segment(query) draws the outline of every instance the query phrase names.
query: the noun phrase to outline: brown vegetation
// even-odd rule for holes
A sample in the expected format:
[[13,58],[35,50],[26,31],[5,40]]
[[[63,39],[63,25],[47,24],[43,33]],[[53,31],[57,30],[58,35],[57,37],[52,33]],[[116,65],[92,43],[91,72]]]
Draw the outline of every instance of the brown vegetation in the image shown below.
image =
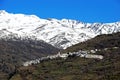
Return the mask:
[[0,80],[3,80],[1,79],[5,80],[9,79],[16,71],[16,67],[17,68],[25,61],[26,61],[38,58],[44,56],[48,55],[49,54],[54,54],[58,52],[60,50],[42,41],[25,40],[7,40],[1,39],[0,42]]

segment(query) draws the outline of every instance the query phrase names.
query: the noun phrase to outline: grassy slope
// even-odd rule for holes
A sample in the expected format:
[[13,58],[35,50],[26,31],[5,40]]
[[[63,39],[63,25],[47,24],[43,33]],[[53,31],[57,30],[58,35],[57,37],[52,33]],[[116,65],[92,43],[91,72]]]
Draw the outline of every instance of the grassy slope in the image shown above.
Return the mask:
[[[90,49],[94,49],[97,48],[102,50],[95,53],[98,54],[100,54],[104,56],[104,58],[103,60],[93,59],[88,59],[77,57],[69,58],[66,60],[60,59],[48,61],[41,63],[40,64],[27,67],[22,67],[18,69],[16,73],[11,79],[12,80],[119,80],[120,78],[120,33],[116,33],[116,34],[109,35],[105,35],[99,36],[86,42],[81,43],[67,49],[63,52],[73,51],[77,51],[80,49],[86,49],[86,50]],[[109,47],[108,51],[103,49],[107,47]],[[112,47],[119,47],[118,49],[114,48]]]

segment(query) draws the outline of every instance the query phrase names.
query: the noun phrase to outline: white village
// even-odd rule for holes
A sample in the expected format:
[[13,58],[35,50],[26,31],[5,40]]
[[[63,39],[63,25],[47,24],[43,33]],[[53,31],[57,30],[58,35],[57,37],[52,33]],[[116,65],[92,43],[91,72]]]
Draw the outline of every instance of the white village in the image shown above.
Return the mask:
[[59,51],[58,54],[54,55],[52,55],[44,57],[39,58],[34,60],[28,61],[23,63],[23,67],[24,66],[34,65],[40,63],[44,61],[51,60],[59,58],[66,59],[69,57],[76,57],[89,58],[99,59],[103,59],[103,56],[102,55],[92,54],[89,53],[96,53],[96,51],[101,51],[97,49],[94,50],[86,51],[79,50],[78,52],[61,53]]

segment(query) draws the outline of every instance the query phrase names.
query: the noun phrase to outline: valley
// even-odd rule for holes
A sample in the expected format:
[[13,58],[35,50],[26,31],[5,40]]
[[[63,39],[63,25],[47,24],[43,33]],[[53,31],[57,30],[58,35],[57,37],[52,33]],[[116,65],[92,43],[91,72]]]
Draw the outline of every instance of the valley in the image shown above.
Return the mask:
[[0,80],[119,80],[120,78],[120,22],[106,23],[85,23],[80,21],[68,19],[62,19],[60,20],[52,18],[44,19],[40,18],[35,15],[18,14],[10,13],[9,13],[4,10],[0,10]]

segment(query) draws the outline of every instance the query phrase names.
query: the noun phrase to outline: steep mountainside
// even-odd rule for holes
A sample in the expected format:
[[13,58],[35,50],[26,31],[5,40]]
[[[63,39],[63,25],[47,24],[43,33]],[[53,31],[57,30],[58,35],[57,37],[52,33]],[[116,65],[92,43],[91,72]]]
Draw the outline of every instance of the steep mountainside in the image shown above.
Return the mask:
[[114,47],[120,47],[120,32],[112,34],[108,34],[100,35],[96,37],[85,42],[82,42],[78,44],[72,46],[62,51],[65,52],[71,52],[78,51],[82,49],[83,50],[89,50],[102,49]]
[[20,67],[14,75],[10,80],[119,80],[120,78],[120,33],[115,33],[117,34],[104,35],[98,36],[86,42],[80,43],[65,50],[66,52],[70,50],[72,53],[72,51],[76,51],[80,49],[87,50],[96,49],[100,49],[99,51],[95,51],[97,52],[93,54],[97,54],[105,56],[104,57],[104,58],[100,60],[101,59],[89,59],[78,57],[70,57],[66,59],[61,59],[49,60],[41,63],[37,65],[34,65],[26,67]]
[[29,38],[34,39],[35,36],[37,39],[38,40],[42,40],[48,43],[49,43],[54,46],[60,48],[64,48],[64,49],[68,47],[83,41],[85,41],[94,37],[101,34],[108,34],[118,32],[120,31],[120,22],[110,23],[85,23],[74,20],[62,19],[63,20],[51,19],[41,19],[34,15],[15,14],[4,12],[6,11],[2,10],[0,12],[0,37],[3,38],[10,37],[12,36],[24,38],[27,37],[31,37]]
[[34,41],[29,39],[27,40],[28,39],[23,40],[17,39],[11,39],[3,40],[5,39],[0,39],[0,80],[5,80],[7,79],[15,72],[16,68],[23,64],[23,62],[38,58],[40,58],[40,57],[48,55],[57,53],[60,50],[54,47],[49,44],[45,43],[44,41],[40,41],[34,40]]

